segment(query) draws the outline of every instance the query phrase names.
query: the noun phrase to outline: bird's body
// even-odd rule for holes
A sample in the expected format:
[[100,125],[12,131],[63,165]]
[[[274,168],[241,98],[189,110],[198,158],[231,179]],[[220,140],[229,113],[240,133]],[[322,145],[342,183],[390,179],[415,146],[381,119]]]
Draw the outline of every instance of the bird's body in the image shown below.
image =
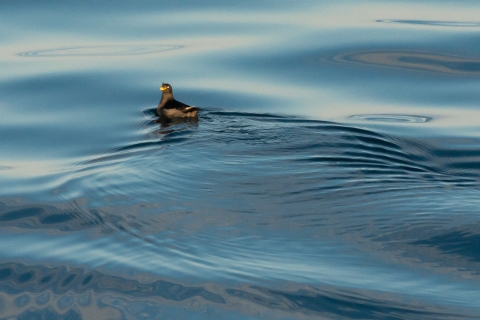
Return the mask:
[[162,92],[162,97],[159,104],[157,108],[157,113],[160,117],[169,119],[176,118],[188,118],[197,117],[199,108],[193,106],[189,106],[185,104],[174,99],[171,85],[163,83],[160,89]]

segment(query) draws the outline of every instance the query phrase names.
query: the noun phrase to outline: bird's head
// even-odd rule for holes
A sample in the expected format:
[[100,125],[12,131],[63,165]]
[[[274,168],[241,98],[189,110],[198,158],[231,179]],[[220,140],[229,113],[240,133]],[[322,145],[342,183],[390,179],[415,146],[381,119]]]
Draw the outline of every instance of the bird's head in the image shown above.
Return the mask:
[[162,87],[161,85],[160,90],[161,91],[165,93],[172,93],[172,89],[171,85],[166,83],[162,83]]

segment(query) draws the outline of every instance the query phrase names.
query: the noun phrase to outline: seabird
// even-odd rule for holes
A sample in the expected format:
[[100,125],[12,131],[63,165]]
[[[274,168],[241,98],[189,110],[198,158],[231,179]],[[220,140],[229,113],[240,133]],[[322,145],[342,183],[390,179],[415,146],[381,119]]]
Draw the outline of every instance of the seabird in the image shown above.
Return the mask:
[[162,96],[159,104],[157,108],[157,112],[160,117],[169,119],[176,118],[187,118],[196,117],[198,114],[199,108],[192,106],[187,105],[174,99],[173,95],[173,91],[171,85],[163,82],[161,88],[160,86],[160,91],[162,91]]

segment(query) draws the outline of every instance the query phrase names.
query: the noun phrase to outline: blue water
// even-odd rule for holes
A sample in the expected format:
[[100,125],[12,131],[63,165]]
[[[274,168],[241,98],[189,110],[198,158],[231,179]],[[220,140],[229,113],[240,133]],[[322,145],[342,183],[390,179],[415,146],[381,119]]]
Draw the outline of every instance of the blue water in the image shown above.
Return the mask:
[[[75,3],[53,0],[45,2],[1,1],[0,7],[0,319],[479,319],[480,311],[480,5],[475,1],[215,1],[204,3],[186,0],[165,3],[150,1],[84,1]],[[176,99],[201,109],[198,120],[159,122],[154,111],[160,99],[161,82],[171,83]]]

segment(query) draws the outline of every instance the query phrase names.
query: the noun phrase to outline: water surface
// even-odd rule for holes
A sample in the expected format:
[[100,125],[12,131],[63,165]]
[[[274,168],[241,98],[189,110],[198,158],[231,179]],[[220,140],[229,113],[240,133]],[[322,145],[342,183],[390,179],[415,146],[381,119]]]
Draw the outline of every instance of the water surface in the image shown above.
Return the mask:
[[[7,2],[1,3],[0,102],[0,179],[0,319],[394,319],[473,319],[479,317],[480,223],[478,216],[480,181],[480,147],[478,102],[480,97],[479,5],[475,2],[387,1],[261,2],[234,3],[213,1],[208,4],[186,1],[164,4],[148,1],[120,2]],[[159,124],[154,112],[160,98],[160,83],[171,83],[177,100],[201,107],[200,119]]]

